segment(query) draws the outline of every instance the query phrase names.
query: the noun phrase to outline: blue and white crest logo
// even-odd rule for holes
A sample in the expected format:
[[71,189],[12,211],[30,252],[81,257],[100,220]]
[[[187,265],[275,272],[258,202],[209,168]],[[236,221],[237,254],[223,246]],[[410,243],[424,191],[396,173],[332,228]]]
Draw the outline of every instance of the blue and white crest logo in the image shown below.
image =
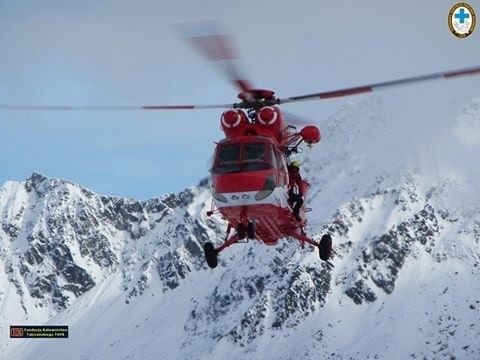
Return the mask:
[[476,17],[475,13],[473,9],[469,4],[465,3],[458,3],[452,7],[449,13],[448,20],[448,24],[451,31],[455,36],[462,38],[469,36],[474,30],[476,23]]

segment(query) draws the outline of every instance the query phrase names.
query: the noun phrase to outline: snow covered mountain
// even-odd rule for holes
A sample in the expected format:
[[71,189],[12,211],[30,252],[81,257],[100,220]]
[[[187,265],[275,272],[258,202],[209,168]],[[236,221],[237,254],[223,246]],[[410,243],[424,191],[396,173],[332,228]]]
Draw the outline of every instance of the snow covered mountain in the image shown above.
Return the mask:
[[[224,239],[224,223],[205,216],[211,202],[206,184],[147,202],[100,196],[67,181],[47,178],[36,172],[24,182],[7,182],[0,190],[0,327],[4,335],[0,339],[0,358],[33,359],[208,359],[351,359],[480,358],[480,185],[480,98],[473,96],[466,99],[435,91],[429,100],[437,106],[416,106],[415,94],[399,92],[390,97],[375,96],[349,103],[324,123],[322,144],[302,158],[304,175],[313,185],[307,201],[311,209],[308,233],[317,239],[329,231],[334,240],[333,270],[320,261],[316,249],[298,246],[298,242],[288,239],[271,248],[255,242],[235,245],[221,254],[219,267],[212,270],[205,265],[201,247],[208,239],[218,244]],[[9,324],[69,324],[69,339],[8,339]]]

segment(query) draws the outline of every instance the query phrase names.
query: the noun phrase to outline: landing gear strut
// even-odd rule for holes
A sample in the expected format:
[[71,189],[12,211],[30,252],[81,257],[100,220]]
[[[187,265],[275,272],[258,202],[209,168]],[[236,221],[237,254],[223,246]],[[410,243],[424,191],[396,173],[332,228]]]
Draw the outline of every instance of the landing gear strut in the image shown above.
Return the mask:
[[[255,223],[251,221],[247,223],[246,230],[244,224],[240,224],[236,227],[236,231],[233,235],[229,235],[232,228],[229,224],[224,243],[217,248],[210,242],[207,242],[203,247],[205,256],[207,263],[210,268],[216,268],[218,264],[218,254],[226,248],[238,242],[246,237],[249,239],[255,239]],[[292,231],[288,232],[287,234],[299,240],[302,244],[308,243],[318,248],[319,252],[319,256],[321,260],[326,262],[329,266],[333,267],[333,265],[328,261],[332,254],[332,238],[330,234],[323,235],[319,243],[306,236],[306,235],[302,227],[300,230]]]

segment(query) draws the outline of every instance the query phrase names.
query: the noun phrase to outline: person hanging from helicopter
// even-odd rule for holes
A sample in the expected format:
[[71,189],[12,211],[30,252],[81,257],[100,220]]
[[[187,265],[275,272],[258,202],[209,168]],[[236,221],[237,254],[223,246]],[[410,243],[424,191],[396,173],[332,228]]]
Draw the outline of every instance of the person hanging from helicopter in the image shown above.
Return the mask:
[[297,221],[301,221],[300,214],[299,216],[300,209],[304,202],[303,197],[302,190],[301,192],[302,186],[302,178],[300,174],[300,165],[298,161],[292,161],[288,167],[289,179],[289,200],[293,207],[293,215]]

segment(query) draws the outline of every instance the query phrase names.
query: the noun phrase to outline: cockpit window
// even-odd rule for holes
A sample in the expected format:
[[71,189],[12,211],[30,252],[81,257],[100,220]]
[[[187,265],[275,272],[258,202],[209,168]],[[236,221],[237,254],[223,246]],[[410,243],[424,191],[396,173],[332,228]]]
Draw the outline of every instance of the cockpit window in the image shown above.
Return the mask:
[[243,146],[242,156],[242,160],[245,162],[264,162],[266,158],[265,148],[265,143],[245,143]]
[[272,161],[275,162],[275,158],[270,155],[267,155],[267,147],[269,150],[269,154],[273,153],[270,148],[273,146],[264,142],[246,142],[244,143],[240,143],[220,145],[217,149],[217,153],[215,165],[212,169],[212,173],[229,173],[265,170],[276,166],[276,164],[272,165]]
[[225,145],[221,146],[218,156],[218,164],[219,166],[236,163],[239,161],[240,145],[241,144],[228,144],[230,145]]

